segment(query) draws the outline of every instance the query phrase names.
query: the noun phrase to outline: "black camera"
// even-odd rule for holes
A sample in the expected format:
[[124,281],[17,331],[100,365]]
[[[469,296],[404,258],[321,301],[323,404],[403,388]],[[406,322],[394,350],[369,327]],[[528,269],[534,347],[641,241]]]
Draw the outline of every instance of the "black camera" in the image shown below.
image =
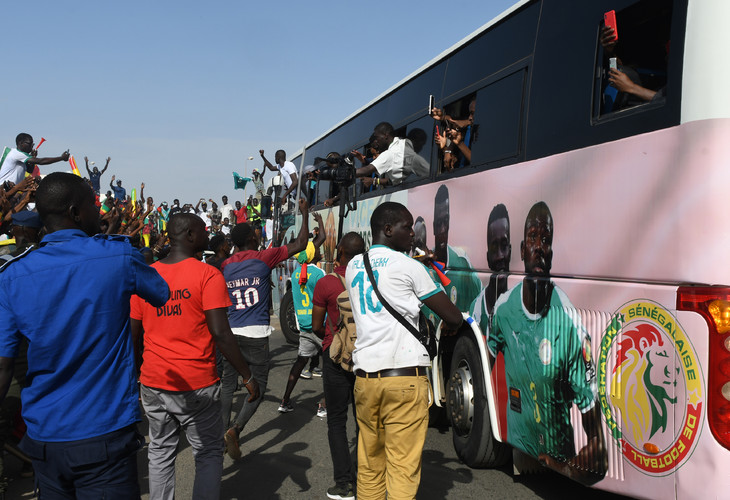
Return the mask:
[[319,163],[323,162],[327,165],[319,168],[320,172],[318,178],[321,180],[330,180],[341,186],[350,186],[354,184],[356,179],[354,157],[350,152],[343,157],[331,155],[327,158],[315,157],[315,163]]

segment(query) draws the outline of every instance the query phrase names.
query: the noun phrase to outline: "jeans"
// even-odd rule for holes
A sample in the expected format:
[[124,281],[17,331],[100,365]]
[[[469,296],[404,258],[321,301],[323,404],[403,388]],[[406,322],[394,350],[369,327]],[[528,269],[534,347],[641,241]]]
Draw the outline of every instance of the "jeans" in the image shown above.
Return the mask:
[[[267,384],[270,360],[269,347],[269,337],[253,338],[235,335],[240,350],[259,386],[261,396],[253,402],[249,402],[247,394],[244,395],[242,406],[236,414],[233,423],[240,432],[256,411],[259,405],[264,398]],[[225,359],[222,383],[222,391],[221,398],[224,429],[231,427],[231,413],[234,393],[237,385],[238,371]]]
[[[333,467],[333,474],[335,483],[354,483],[356,475],[348,444],[347,431],[348,406],[352,405],[353,416],[356,416],[353,395],[355,377],[354,373],[346,371],[331,360],[328,347],[324,352],[322,357],[323,365],[323,380],[324,394],[327,406],[328,439]],[[357,431],[356,420],[354,425]]]
[[131,500],[140,498],[140,493],[137,474],[137,452],[141,447],[144,440],[134,424],[100,436],[75,441],[59,442],[43,442],[35,440],[26,435],[23,439],[19,448],[33,460],[35,483],[41,499],[81,499],[96,500],[102,498],[118,500]]
[[150,500],[173,500],[175,496],[175,458],[177,454],[180,427],[184,430],[188,441],[192,445],[195,462],[195,477],[192,498],[197,500],[202,499],[218,499],[220,495],[220,488],[223,466],[223,432],[220,415],[220,385],[216,383],[210,386],[190,391],[169,391],[152,388],[142,385],[141,392],[144,409],[149,422],[150,442],[148,446]]

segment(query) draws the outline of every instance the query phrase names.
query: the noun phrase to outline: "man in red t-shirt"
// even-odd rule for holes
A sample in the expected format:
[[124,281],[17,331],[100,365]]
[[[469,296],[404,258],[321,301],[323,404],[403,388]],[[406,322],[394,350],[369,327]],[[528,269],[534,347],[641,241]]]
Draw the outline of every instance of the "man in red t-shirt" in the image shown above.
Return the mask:
[[248,212],[247,207],[243,206],[240,201],[236,201],[235,204],[236,209],[233,212],[235,216],[235,224],[241,224],[247,222],[247,214]]
[[222,420],[219,379],[216,368],[215,353],[216,345],[243,378],[252,401],[259,397],[259,388],[238,348],[227,319],[227,311],[230,301],[223,277],[219,270],[194,258],[195,254],[207,248],[208,239],[204,222],[196,215],[184,213],[171,216],[168,227],[171,249],[169,256],[152,265],[169,285],[171,296],[163,307],[154,307],[135,295],[131,302],[131,322],[133,339],[138,340],[143,333],[144,347],[140,378],[143,407],[149,422],[150,443],[148,447],[150,499],[174,498],[175,480],[175,457],[177,452],[179,429],[183,428],[194,451],[196,465],[193,498],[218,498],[223,464]]
[[[333,466],[335,486],[328,489],[327,493],[329,498],[354,499],[354,484],[356,476],[351,458],[346,430],[348,406],[353,403],[353,392],[356,374],[347,371],[332,361],[329,350],[333,337],[333,329],[339,322],[339,311],[337,305],[337,296],[345,290],[343,283],[337,276],[330,274],[321,278],[316,284],[313,295],[312,327],[315,334],[324,334],[323,345],[323,378],[324,394],[327,405],[328,438]],[[353,257],[366,251],[363,238],[353,231],[344,235],[337,247],[337,265],[333,272],[344,278],[347,265]]]

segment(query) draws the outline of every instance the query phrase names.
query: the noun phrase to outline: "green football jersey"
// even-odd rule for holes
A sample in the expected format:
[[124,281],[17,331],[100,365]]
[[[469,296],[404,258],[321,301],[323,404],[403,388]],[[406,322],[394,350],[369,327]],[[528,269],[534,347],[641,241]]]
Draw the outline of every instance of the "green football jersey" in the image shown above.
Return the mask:
[[535,457],[542,453],[561,459],[569,459],[576,455],[570,412],[573,402],[583,412],[590,410],[596,402],[595,370],[592,359],[590,340],[578,313],[562,290],[554,285],[546,315],[531,314],[525,309],[522,299],[522,282],[498,298],[487,343],[492,356],[502,351],[504,357],[509,398],[507,439],[510,444]]
[[471,304],[469,308],[469,314],[478,324],[483,334],[487,333],[489,326],[490,317],[486,303],[486,299],[487,287],[485,286]]
[[480,292],[482,287],[481,283],[477,275],[474,271],[467,256],[459,249],[447,245],[448,255],[448,261],[446,264],[449,269],[445,274],[452,281],[449,285],[444,287],[447,295],[460,311],[468,311],[471,304]]
[[292,297],[300,331],[308,332],[312,332],[312,312],[313,306],[312,302],[313,292],[317,281],[325,275],[324,271],[313,264],[307,264],[307,281],[303,288],[299,283],[299,279],[301,274],[301,265],[297,267],[291,277],[292,287]]

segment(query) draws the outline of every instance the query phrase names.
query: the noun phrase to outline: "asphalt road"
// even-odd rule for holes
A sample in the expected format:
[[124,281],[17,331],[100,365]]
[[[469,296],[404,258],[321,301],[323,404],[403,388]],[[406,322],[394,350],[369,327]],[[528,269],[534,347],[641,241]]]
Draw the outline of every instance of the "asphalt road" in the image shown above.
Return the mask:
[[[225,456],[221,499],[323,499],[327,488],[333,485],[332,467],[326,435],[327,429],[326,419],[316,417],[317,403],[322,395],[322,378],[300,379],[291,398],[296,411],[281,415],[277,410],[290,368],[296,358],[296,348],[285,343],[277,324],[271,342],[272,364],[268,389],[263,402],[241,436],[243,458],[237,462]],[[453,449],[449,429],[430,428],[423,453],[422,477],[418,498],[428,500],[455,499],[545,499],[590,498],[594,500],[616,500],[624,497],[591,490],[549,471],[526,475],[514,475],[511,466],[494,470],[473,470],[460,463]],[[194,476],[194,464],[190,446],[182,439],[176,466],[176,498],[191,499]],[[7,499],[34,499],[32,479],[19,477],[20,462],[13,457],[7,457],[8,476],[12,479]],[[144,499],[149,499],[146,453],[145,449],[139,453],[140,482]],[[354,423],[347,428],[353,445],[355,445]],[[147,431],[144,421],[140,430]]]

